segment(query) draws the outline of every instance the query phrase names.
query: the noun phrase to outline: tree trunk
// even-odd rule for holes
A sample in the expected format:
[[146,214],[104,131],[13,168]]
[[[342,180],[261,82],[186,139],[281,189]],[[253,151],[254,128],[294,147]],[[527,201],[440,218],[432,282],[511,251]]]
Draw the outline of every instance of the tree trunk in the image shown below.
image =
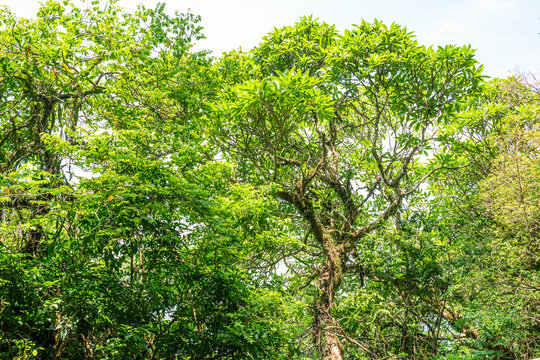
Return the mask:
[[311,231],[322,247],[326,258],[324,267],[322,269],[317,283],[319,291],[314,305],[313,336],[314,343],[320,355],[326,360],[341,360],[343,350],[336,332],[340,330],[339,325],[334,320],[331,313],[332,308],[334,304],[334,296],[341,284],[343,277],[343,271],[347,250],[343,244],[337,245],[341,242],[335,240],[331,234],[325,227],[315,211],[313,206],[309,200],[304,194],[303,186],[300,181],[297,185],[297,191],[291,193],[284,191],[280,191],[277,195],[282,199],[296,206],[310,225]]
[[335,262],[328,258],[322,271],[318,281],[319,292],[314,309],[314,318],[313,335],[315,344],[324,360],[342,360],[342,346],[336,334],[338,327],[333,318],[331,312],[334,302],[334,296],[341,283],[342,277],[341,261]]

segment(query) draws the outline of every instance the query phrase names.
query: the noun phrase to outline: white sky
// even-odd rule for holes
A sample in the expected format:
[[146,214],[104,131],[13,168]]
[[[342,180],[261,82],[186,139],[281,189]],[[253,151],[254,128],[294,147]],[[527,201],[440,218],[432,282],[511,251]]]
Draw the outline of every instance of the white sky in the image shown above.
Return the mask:
[[[396,22],[416,34],[419,41],[425,45],[470,44],[477,49],[477,59],[486,66],[485,74],[494,77],[505,77],[514,72],[517,67],[524,71],[540,72],[540,0],[267,0],[164,0],[167,11],[191,11],[202,16],[202,25],[207,39],[200,42],[200,47],[212,50],[217,57],[221,52],[241,47],[245,51],[256,45],[264,35],[275,27],[292,24],[304,15],[312,15],[342,30],[358,23],[363,19],[370,21],[376,18],[388,24]],[[0,0],[0,4],[7,5],[20,17],[33,17],[39,5],[36,0]],[[142,2],[147,6],[153,6],[157,0],[119,0],[119,4],[129,10],[135,9],[137,4]]]

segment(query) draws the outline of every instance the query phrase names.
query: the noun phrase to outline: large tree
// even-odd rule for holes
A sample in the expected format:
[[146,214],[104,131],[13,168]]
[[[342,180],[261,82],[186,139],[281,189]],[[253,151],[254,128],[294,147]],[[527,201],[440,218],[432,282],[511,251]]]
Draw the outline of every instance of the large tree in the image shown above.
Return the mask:
[[102,358],[119,359],[148,358],[249,358],[287,357],[295,346],[287,347],[286,316],[275,318],[268,313],[286,314],[289,307],[274,289],[257,288],[257,280],[248,278],[247,252],[267,240],[274,225],[264,215],[273,204],[250,187],[229,184],[230,166],[216,161],[204,138],[205,128],[201,118],[216,90],[216,78],[205,53],[190,50],[194,41],[202,36],[196,15],[188,14],[167,15],[162,4],[155,9],[140,8],[134,13],[127,13],[112,3],[93,3],[87,8],[52,1],[41,7],[35,20],[20,19],[4,8],[0,14],[0,243],[0,358]]
[[289,214],[294,221],[299,244],[287,262],[296,261],[294,268],[305,275],[305,286],[315,280],[316,286],[312,311],[312,338],[320,355],[326,359],[343,359],[343,339],[358,346],[366,356],[375,357],[369,342],[350,338],[334,315],[334,308],[338,299],[346,297],[344,285],[350,277],[357,276],[370,261],[361,250],[368,238],[394,218],[398,227],[400,210],[430,177],[445,169],[465,166],[450,155],[449,150],[459,138],[463,120],[458,116],[477,92],[482,79],[473,50],[467,47],[446,46],[435,49],[419,45],[406,29],[395,24],[387,26],[379,22],[361,24],[341,34],[327,24],[305,18],[293,26],[276,29],[265,37],[260,45],[247,54],[231,53],[218,63],[224,80],[229,83],[216,106],[214,134],[221,144],[220,151],[236,164],[236,181],[264,187],[282,203],[282,214]]

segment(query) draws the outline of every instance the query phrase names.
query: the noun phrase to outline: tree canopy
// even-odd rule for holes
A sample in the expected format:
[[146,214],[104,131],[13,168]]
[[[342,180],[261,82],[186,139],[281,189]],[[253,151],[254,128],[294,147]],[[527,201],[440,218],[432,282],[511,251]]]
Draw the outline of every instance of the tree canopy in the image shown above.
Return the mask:
[[441,359],[511,359],[540,357],[539,278],[539,94],[536,80],[523,77],[487,81],[471,47],[420,45],[405,27],[365,21],[342,32],[310,16],[269,33],[250,52],[232,51],[215,58],[193,47],[203,36],[199,17],[190,13],[168,14],[163,4],[129,13],[112,3],[83,6],[51,0],[41,7],[35,19],[21,19],[3,7],[0,15],[0,357],[4,359]]

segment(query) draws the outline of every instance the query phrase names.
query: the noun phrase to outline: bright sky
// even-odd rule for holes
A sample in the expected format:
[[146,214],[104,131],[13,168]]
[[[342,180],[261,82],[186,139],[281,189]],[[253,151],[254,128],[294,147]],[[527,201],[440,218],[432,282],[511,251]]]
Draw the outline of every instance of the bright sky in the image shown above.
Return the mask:
[[[364,19],[370,21],[376,18],[388,24],[396,22],[416,34],[419,41],[426,45],[443,45],[447,44],[470,45],[477,50],[477,59],[486,66],[485,74],[494,77],[505,77],[515,72],[515,68],[540,73],[540,0],[317,0],[163,0],[170,12],[188,10],[202,16],[202,25],[207,39],[200,43],[200,47],[212,50],[217,57],[222,52],[241,47],[245,51],[256,45],[264,35],[275,27],[292,24],[304,15],[312,15],[343,30]],[[35,0],[0,0],[0,4],[7,5],[20,17],[33,17],[39,5]],[[155,5],[158,0],[118,0],[119,4],[129,10],[134,10],[137,4],[143,2],[147,7]]]

